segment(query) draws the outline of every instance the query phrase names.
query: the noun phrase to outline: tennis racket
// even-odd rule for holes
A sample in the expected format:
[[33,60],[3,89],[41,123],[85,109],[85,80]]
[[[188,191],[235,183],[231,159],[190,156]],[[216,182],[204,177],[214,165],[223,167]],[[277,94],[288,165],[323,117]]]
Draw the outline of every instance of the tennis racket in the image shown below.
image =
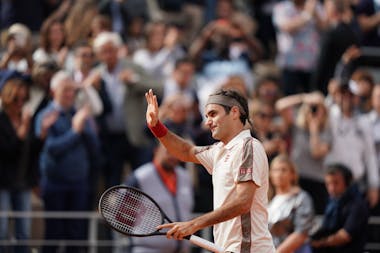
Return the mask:
[[[167,222],[171,223],[172,222],[166,215],[156,202],[149,196],[140,190],[130,187],[118,185],[107,189],[102,195],[99,201],[99,211],[109,226],[120,233],[130,236],[142,237],[160,235],[166,235],[166,232],[158,231],[156,227]],[[225,252],[213,243],[194,235],[186,237],[189,241],[198,246],[213,252],[220,253]]]

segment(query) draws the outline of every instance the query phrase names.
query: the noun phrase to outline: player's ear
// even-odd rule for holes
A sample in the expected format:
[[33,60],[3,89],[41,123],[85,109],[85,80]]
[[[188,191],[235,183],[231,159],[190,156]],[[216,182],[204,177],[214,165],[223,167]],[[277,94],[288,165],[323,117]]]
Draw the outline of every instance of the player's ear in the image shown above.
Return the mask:
[[232,113],[234,118],[235,118],[239,119],[240,117],[240,111],[238,107],[239,106],[233,106],[231,109],[230,113]]

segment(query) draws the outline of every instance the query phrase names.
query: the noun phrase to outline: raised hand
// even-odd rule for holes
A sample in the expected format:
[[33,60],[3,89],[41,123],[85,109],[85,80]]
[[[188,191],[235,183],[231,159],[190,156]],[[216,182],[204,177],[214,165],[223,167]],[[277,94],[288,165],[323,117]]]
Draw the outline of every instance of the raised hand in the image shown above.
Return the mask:
[[45,139],[48,133],[49,128],[55,123],[59,115],[59,112],[57,111],[52,111],[44,115],[44,116],[42,120],[41,127],[41,132],[39,137],[42,139]]
[[153,92],[151,88],[145,95],[147,102],[146,120],[148,125],[152,127],[156,126],[157,123],[159,119],[159,114],[157,98],[155,94]]
[[90,110],[89,106],[86,105],[84,106],[76,112],[72,119],[72,127],[75,132],[78,133],[82,132],[84,128],[86,120],[88,119],[91,113],[90,114]]

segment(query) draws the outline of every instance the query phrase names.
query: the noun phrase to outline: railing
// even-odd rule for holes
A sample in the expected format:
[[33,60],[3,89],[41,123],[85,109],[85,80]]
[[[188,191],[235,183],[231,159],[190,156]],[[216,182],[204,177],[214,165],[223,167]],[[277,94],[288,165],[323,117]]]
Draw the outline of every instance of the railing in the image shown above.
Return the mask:
[[[99,238],[99,228],[101,228],[100,224],[104,224],[104,228],[106,227],[99,213],[95,211],[85,212],[71,212],[65,211],[63,212],[41,211],[21,212],[13,211],[8,212],[0,212],[0,217],[15,218],[45,219],[57,218],[62,219],[88,219],[88,231],[87,240],[48,240],[40,239],[18,240],[14,238],[7,240],[0,240],[0,246],[16,246],[26,245],[32,248],[32,253],[39,252],[38,249],[42,246],[56,246],[65,247],[69,246],[86,247],[88,248],[88,253],[98,253],[99,247],[109,247],[126,246],[126,240],[121,240],[122,237],[118,237],[114,240],[108,239],[103,240]],[[210,229],[201,230],[201,236],[206,239],[211,240],[210,236],[211,234]],[[203,250],[202,252],[207,252]]]
[[[0,212],[0,217],[17,218],[46,219],[52,218],[67,219],[88,219],[88,235],[87,240],[46,240],[40,239],[18,240],[13,238],[9,240],[0,240],[0,246],[27,245],[33,249],[32,252],[39,252],[38,248],[42,246],[60,246],[65,247],[69,246],[88,247],[88,253],[98,253],[99,247],[111,247],[125,245],[126,240],[121,241],[117,239],[113,240],[105,240],[99,239],[99,230],[102,226],[98,224],[102,224],[101,217],[98,212],[93,211],[89,212],[55,212],[33,211],[31,212]],[[380,251],[380,242],[367,242],[366,247],[367,251],[375,250]],[[369,224],[372,225],[379,226],[380,230],[380,216],[373,216],[369,218]],[[201,237],[210,240],[210,228],[201,231]],[[317,217],[318,221],[322,217]],[[195,216],[200,214],[194,214]],[[206,252],[204,249],[202,252]]]

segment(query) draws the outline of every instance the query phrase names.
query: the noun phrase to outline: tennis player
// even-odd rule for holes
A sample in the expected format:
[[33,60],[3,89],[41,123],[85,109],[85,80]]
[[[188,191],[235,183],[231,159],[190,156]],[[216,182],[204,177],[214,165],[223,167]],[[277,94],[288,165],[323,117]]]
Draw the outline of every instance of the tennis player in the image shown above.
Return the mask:
[[171,153],[182,161],[201,163],[212,176],[214,191],[214,210],[210,212],[185,222],[177,222],[161,225],[159,229],[168,228],[167,237],[179,240],[209,226],[214,226],[214,235],[215,243],[227,252],[240,253],[256,252],[265,253],[275,252],[271,236],[268,230],[267,212],[268,166],[267,157],[263,148],[259,141],[252,137],[249,129],[245,127],[249,121],[247,100],[235,91],[220,91],[209,96],[205,109],[206,125],[210,128],[213,138],[220,141],[212,145],[200,147],[191,144],[167,129],[158,119],[159,111],[156,95],[150,90],[145,94],[148,105],[146,115],[147,123],[152,132],[167,149]]

